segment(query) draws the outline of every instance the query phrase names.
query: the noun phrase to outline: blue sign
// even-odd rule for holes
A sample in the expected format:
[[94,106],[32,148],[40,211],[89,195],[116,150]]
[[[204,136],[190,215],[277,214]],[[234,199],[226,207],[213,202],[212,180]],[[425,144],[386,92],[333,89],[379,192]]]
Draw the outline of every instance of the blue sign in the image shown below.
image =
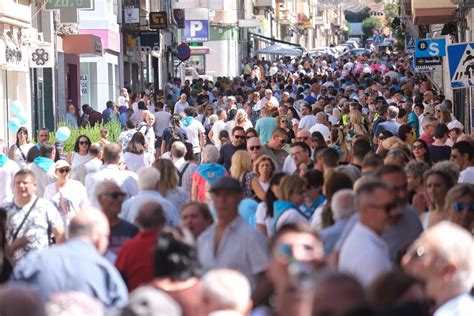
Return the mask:
[[384,36],[382,34],[380,35],[373,35],[373,39],[372,40],[374,45],[382,44],[384,40]]
[[413,36],[409,33],[407,33],[405,37],[405,51],[408,53],[413,53],[415,50],[415,42]]
[[177,53],[177,58],[182,61],[189,59],[191,52],[191,50],[188,44],[186,43],[182,43],[176,47]]
[[451,83],[452,88],[474,87],[474,43],[462,43],[460,44],[455,44],[447,46],[449,67]]
[[185,20],[184,38],[186,42],[207,42],[209,39],[209,20]]
[[420,40],[416,40],[415,47],[415,57],[442,57],[446,55],[446,39],[422,39]]

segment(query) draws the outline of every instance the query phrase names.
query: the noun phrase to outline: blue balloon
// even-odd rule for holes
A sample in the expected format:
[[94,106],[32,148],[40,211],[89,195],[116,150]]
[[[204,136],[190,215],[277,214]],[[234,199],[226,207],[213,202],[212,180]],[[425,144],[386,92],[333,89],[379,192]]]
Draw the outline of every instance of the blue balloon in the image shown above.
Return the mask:
[[20,127],[21,125],[21,124],[18,118],[11,118],[8,122],[8,128],[12,133],[16,133]]
[[70,129],[68,127],[64,126],[61,126],[56,132],[56,139],[64,142],[65,141],[70,137],[71,133]]
[[25,112],[21,112],[17,114],[16,115],[16,116],[18,119],[21,125],[27,124],[28,120],[25,114],[23,113]]
[[17,100],[16,100],[12,102],[10,106],[11,111],[15,116],[19,116],[23,109],[21,108],[23,107],[21,102]]

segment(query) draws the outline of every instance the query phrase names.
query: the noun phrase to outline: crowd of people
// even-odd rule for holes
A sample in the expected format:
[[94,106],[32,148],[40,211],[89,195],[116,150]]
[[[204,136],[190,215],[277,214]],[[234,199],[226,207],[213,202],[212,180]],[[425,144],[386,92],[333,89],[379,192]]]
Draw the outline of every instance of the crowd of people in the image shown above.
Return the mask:
[[163,90],[155,90],[151,84],[144,92],[130,95],[124,88],[116,102],[108,101],[103,114],[84,104],[81,117],[73,104],[68,105],[67,121],[73,128],[116,120],[124,127],[119,139],[92,143],[86,134],[76,138],[73,152],[58,154],[58,147],[49,142],[49,131],[44,128],[37,131],[37,144],[31,142],[27,128],[19,128],[13,146],[0,139],[0,240],[1,260],[0,315],[230,315],[436,315],[472,315],[474,308],[472,290],[474,283],[474,139],[453,113],[453,102],[431,87],[430,80],[411,71],[410,55],[375,53],[370,57],[314,57],[244,60],[240,77],[187,81],[171,78]]

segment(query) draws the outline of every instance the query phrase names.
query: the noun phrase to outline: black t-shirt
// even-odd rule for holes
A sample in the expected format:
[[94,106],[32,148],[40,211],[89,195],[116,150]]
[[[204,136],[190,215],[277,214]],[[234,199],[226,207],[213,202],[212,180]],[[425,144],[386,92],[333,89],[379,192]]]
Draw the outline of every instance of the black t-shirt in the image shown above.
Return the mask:
[[26,159],[28,163],[32,163],[36,158],[40,156],[40,151],[37,145],[36,145],[31,148],[30,149],[27,154]]
[[[162,139],[167,142],[168,142],[169,145],[170,138],[171,140],[173,137],[173,128],[169,127],[163,131]],[[187,136],[186,131],[182,128],[176,128],[175,135],[176,136],[182,141],[186,141],[188,139]]]
[[210,100],[210,99],[209,95],[201,94],[199,96],[198,94],[197,101],[197,105],[202,105],[203,103],[207,101],[208,103]]
[[138,228],[134,225],[121,219],[119,223],[110,227],[109,245],[108,249],[113,253],[118,254],[122,247],[124,243],[133,238],[138,232]]
[[231,143],[222,146],[220,150],[220,156],[218,159],[217,163],[224,165],[224,166],[229,172],[231,164],[231,159],[234,153],[239,150],[246,150],[246,145],[242,145],[238,147],[233,147],[235,146]]
[[430,157],[433,163],[439,162],[440,161],[449,160],[450,158],[451,151],[451,147],[447,146],[439,146],[429,145],[429,147]]

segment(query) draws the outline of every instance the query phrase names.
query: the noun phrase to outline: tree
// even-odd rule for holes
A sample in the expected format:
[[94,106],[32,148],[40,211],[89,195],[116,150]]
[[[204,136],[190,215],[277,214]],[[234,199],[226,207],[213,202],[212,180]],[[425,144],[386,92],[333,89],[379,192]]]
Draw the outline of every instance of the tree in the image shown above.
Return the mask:
[[365,19],[371,16],[369,14],[369,9],[370,8],[366,7],[361,10],[357,12],[349,11],[344,11],[344,14],[347,21],[351,23],[360,23]]
[[370,17],[365,19],[362,21],[362,29],[364,34],[367,38],[371,38],[373,33],[372,32],[373,28],[380,28],[382,27],[382,23],[381,20],[374,18]]

